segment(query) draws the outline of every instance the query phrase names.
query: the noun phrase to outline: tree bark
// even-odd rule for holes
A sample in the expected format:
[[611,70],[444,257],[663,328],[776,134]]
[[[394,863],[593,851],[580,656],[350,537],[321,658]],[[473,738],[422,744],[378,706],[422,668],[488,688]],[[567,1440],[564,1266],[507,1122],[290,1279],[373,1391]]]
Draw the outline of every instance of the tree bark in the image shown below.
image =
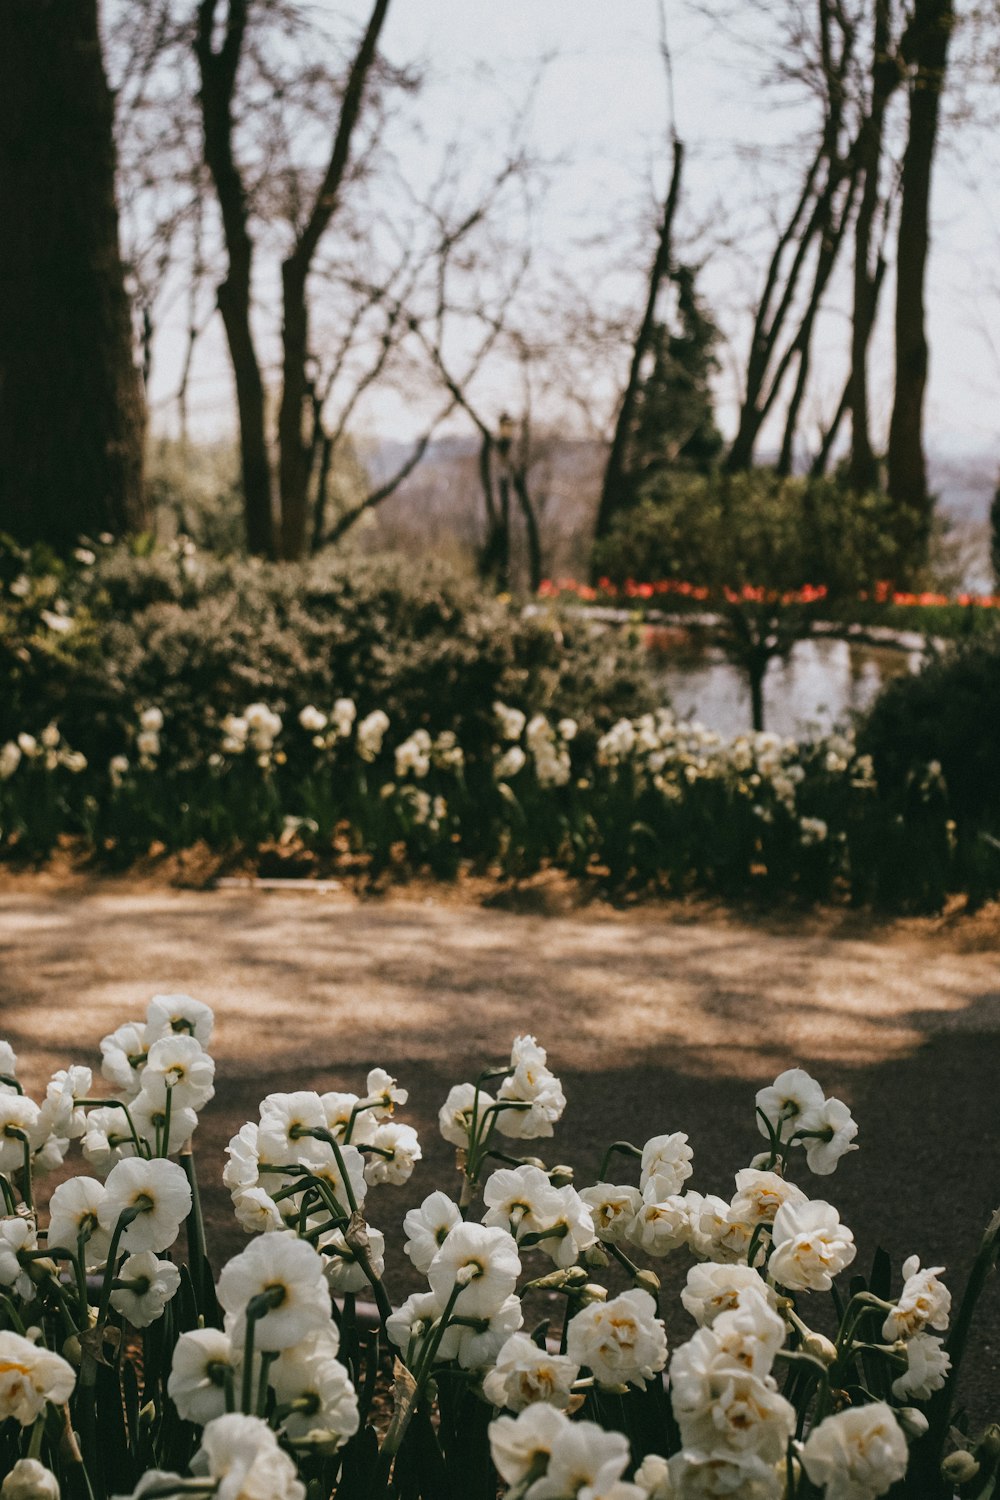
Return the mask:
[[633,348],[628,378],[619,408],[604,475],[595,528],[595,541],[606,537],[616,513],[622,508],[627,479],[628,448],[641,381],[642,362],[649,347],[655,324],[656,307],[663,282],[669,271],[672,257],[673,224],[679,196],[684,156],[684,144],[675,137],[673,144],[672,171],[655,254],[649,277],[646,303]]
[[928,362],[924,301],[926,269],[930,245],[929,215],[931,179],[949,42],[955,18],[951,0],[916,0],[913,18],[901,45],[905,61],[915,69],[909,88],[909,126],[901,177],[901,203],[897,248],[895,330],[896,374],[888,453],[888,493],[899,509],[899,532],[912,572],[924,561],[929,536],[931,501],[928,493],[923,437],[923,414]]
[[133,359],[131,317],[119,247],[112,100],[103,69],[96,0],[0,0],[0,395],[0,526],[25,543],[43,540],[60,549],[70,548],[82,534],[137,532],[147,524],[142,482],[145,411],[141,381]]
[[366,82],[371,69],[390,0],[375,0],[366,30],[350,70],[331,153],[324,177],[308,218],[292,252],[282,265],[283,319],[283,381],[278,420],[280,497],[281,503],[281,553],[287,559],[299,558],[305,549],[311,452],[302,435],[308,389],[306,370],[309,339],[307,284],[314,255],[335,211],[349,159],[351,141],[360,113]]

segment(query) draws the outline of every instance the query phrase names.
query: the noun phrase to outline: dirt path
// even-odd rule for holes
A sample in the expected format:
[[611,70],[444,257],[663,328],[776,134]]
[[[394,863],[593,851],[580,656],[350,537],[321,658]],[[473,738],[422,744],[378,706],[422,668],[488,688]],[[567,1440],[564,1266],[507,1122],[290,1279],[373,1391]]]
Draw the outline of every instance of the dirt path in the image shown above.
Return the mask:
[[[138,890],[116,881],[53,889],[44,882],[18,881],[0,890],[0,1033],[13,1043],[32,1087],[67,1060],[93,1062],[99,1038],[161,990],[188,991],[216,1008],[219,1091],[202,1124],[204,1175],[216,1184],[220,1149],[265,1092],[281,1087],[362,1088],[366,1068],[381,1062],[412,1088],[408,1116],[425,1134],[426,1160],[411,1186],[383,1204],[386,1224],[448,1175],[451,1163],[435,1132],[436,1110],[450,1085],[505,1054],[516,1031],[534,1031],[546,1045],[571,1102],[551,1153],[592,1174],[608,1140],[684,1128],[695,1149],[695,1187],[731,1194],[731,1175],[760,1145],[753,1121],[753,1092],[783,1067],[800,1063],[851,1104],[861,1125],[861,1150],[844,1160],[836,1177],[806,1184],[814,1196],[829,1196],[856,1231],[862,1267],[880,1240],[897,1263],[911,1251],[949,1266],[957,1287],[989,1212],[1000,1203],[1000,971],[996,920],[871,926],[843,914],[753,924],[725,914],[648,907],[624,913],[598,907],[559,916],[525,915],[434,898],[360,903],[344,895]],[[1000,1283],[992,1288],[980,1339],[986,1365],[973,1394],[1000,1397]],[[236,1235],[220,1188],[209,1185],[210,1212],[227,1236]]]

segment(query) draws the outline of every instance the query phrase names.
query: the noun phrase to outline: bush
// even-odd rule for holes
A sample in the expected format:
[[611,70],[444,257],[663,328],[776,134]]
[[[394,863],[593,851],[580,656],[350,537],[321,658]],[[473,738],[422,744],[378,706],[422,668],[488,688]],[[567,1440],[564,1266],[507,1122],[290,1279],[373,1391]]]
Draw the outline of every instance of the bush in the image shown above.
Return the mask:
[[442,567],[390,558],[325,557],[300,565],[218,560],[183,543],[139,558],[120,548],[99,549],[93,561],[34,559],[8,547],[0,557],[0,741],[57,719],[65,738],[92,761],[108,762],[144,705],[160,706],[171,722],[171,742],[180,757],[204,754],[222,717],[262,698],[278,712],[344,696],[354,699],[362,716],[377,706],[397,722],[456,730],[471,751],[490,733],[492,703],[498,698],[543,709],[555,706],[579,719],[584,733],[597,733],[621,715],[651,707],[653,695],[637,643],[577,616],[553,611],[527,620]]

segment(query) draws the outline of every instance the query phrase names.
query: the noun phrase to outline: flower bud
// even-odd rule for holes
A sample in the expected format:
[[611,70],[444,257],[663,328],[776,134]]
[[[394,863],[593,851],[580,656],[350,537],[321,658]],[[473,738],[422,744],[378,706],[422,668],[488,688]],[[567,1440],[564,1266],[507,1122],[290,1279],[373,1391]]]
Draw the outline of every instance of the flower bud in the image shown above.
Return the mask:
[[967,1483],[977,1476],[980,1466],[969,1450],[960,1449],[947,1456],[942,1463],[941,1470],[943,1476],[954,1483],[961,1484]]
[[0,1500],[59,1500],[60,1488],[55,1475],[37,1460],[32,1458],[21,1458],[14,1466],[0,1487]]
[[1000,1424],[993,1423],[986,1430],[978,1445],[978,1451],[980,1458],[989,1461],[994,1461],[1000,1458]]
[[594,1268],[605,1268],[609,1263],[609,1257],[598,1242],[586,1248],[583,1254],[583,1259],[587,1266]]
[[658,1276],[651,1269],[641,1269],[635,1275],[633,1279],[636,1287],[649,1293],[655,1298],[661,1286]]
[[549,1179],[552,1186],[558,1188],[569,1185],[574,1181],[574,1173],[573,1168],[567,1165],[559,1164],[548,1170]]
[[603,1302],[607,1300],[607,1289],[595,1283],[587,1283],[576,1295],[581,1305],[587,1305],[594,1302]]
[[810,1331],[803,1338],[802,1346],[803,1351],[829,1365],[837,1359],[837,1350],[832,1341],[824,1335],[815,1331]]
[[927,1417],[918,1409],[914,1407],[902,1407],[896,1409],[896,1417],[908,1435],[915,1438],[921,1437],[928,1431],[929,1425]]
[[82,1356],[81,1346],[78,1334],[74,1334],[67,1338],[62,1347],[62,1356],[72,1365],[76,1368],[80,1367]]

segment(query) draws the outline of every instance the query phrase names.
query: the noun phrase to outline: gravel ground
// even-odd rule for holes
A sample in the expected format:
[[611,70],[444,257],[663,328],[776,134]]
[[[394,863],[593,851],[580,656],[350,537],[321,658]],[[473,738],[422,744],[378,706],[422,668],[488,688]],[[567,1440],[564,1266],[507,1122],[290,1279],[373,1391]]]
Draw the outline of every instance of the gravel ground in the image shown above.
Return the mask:
[[[647,906],[624,912],[596,906],[555,915],[484,908],[443,892],[361,903],[344,893],[193,892],[118,881],[69,882],[20,877],[0,888],[0,1029],[21,1056],[25,1082],[37,1089],[53,1067],[94,1060],[101,1035],[141,1012],[154,991],[189,991],[216,1008],[217,1096],[202,1118],[200,1156],[210,1219],[229,1254],[242,1243],[219,1180],[222,1147],[267,1091],[292,1088],[363,1089],[367,1067],[383,1064],[412,1090],[405,1116],[424,1134],[426,1157],[408,1188],[379,1190],[371,1218],[388,1230],[406,1207],[449,1178],[451,1161],[433,1126],[447,1087],[505,1055],[516,1032],[535,1031],[563,1081],[570,1105],[546,1158],[567,1160],[591,1181],[606,1142],[683,1128],[695,1147],[695,1188],[731,1194],[731,1174],[761,1146],[753,1116],[753,1092],[787,1065],[803,1065],[850,1104],[860,1124],[860,1150],[844,1159],[835,1177],[803,1185],[835,1202],[858,1238],[861,1269],[881,1242],[898,1265],[909,1253],[948,1267],[951,1286],[960,1287],[987,1217],[1000,1201],[1000,962],[1000,916],[876,925],[843,911],[763,920],[706,909]],[[976,1376],[965,1391],[978,1414],[1000,1416],[1000,1284],[999,1279],[988,1290],[977,1338]],[[394,1256],[393,1297],[410,1289]]]

